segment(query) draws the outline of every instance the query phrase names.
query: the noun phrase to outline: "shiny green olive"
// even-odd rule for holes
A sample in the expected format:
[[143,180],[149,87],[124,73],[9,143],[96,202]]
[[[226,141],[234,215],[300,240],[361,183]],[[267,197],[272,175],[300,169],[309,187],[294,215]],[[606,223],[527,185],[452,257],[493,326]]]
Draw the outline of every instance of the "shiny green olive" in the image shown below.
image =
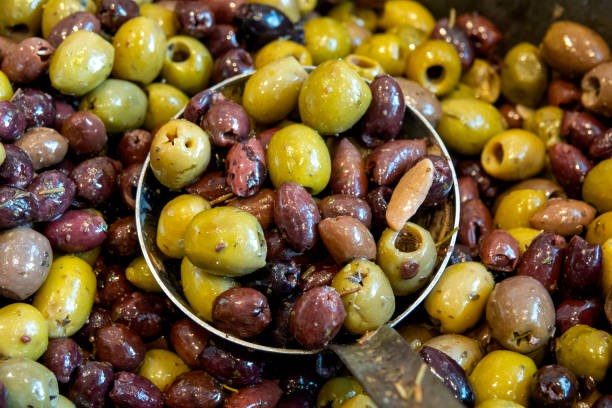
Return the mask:
[[192,264],[186,256],[181,263],[181,281],[183,292],[187,300],[197,315],[206,320],[212,322],[212,311],[215,299],[222,293],[234,287],[240,286],[232,277],[214,275]]
[[434,288],[425,300],[424,306],[431,319],[439,325],[441,333],[462,333],[480,321],[484,313],[488,297],[494,288],[495,282],[492,274],[479,262],[465,262],[448,266]]
[[345,0],[333,7],[327,14],[327,16],[344,23],[345,22],[353,22],[363,27],[372,32],[376,30],[377,22],[377,17],[375,12],[371,9],[358,7],[350,0]]
[[0,380],[3,384],[6,390],[7,397],[5,408],[46,408],[55,407],[59,392],[57,379],[51,371],[41,364],[27,358],[19,357],[6,360],[0,361]]
[[582,197],[585,201],[594,205],[601,213],[609,211],[612,211],[612,190],[610,186],[610,183],[612,175],[612,159],[606,159],[595,165],[591,171],[587,175],[584,181],[582,189]]
[[282,39],[278,39],[267,44],[258,51],[254,59],[254,65],[256,69],[260,69],[265,65],[275,60],[292,55],[301,65],[312,65],[312,58],[307,48],[293,41]]
[[516,228],[512,228],[505,230],[519,243],[519,247],[520,255],[522,256],[533,240],[538,235],[543,231],[532,228],[520,227]]
[[13,90],[10,81],[6,75],[1,70],[0,73],[0,101],[5,100],[10,100],[13,94]]
[[82,252],[74,253],[70,254],[76,256],[82,259],[90,265],[93,266],[101,253],[102,247],[101,245],[90,250]]
[[459,334],[444,334],[432,338],[426,341],[423,345],[435,348],[443,352],[452,358],[463,368],[467,375],[470,375],[473,369],[483,356],[483,352],[479,343],[475,339]]
[[300,13],[300,8],[298,0],[249,0],[249,2],[256,3],[266,4],[270,6],[274,7],[280,10],[294,23],[298,22],[301,16]]
[[364,392],[363,388],[355,378],[351,377],[336,377],[327,381],[321,388],[317,396],[316,408],[341,408],[342,404],[358,394],[363,394]]
[[211,154],[211,147],[208,133],[201,129],[198,125],[183,119],[173,119],[159,128],[152,142],[150,152],[150,166],[157,180],[165,186],[172,189],[179,189],[189,184],[202,174],[208,165]]
[[396,295],[401,296],[413,293],[422,287],[428,280],[435,266],[437,255],[436,245],[428,231],[416,224],[407,221],[402,230],[398,232],[388,228],[382,233],[377,246],[377,263],[387,275]]
[[184,239],[185,232],[189,224],[196,215],[203,211],[211,208],[210,203],[205,199],[197,195],[191,194],[182,194],[169,201],[163,208],[160,214],[157,226],[156,242],[159,249],[167,256],[180,259],[185,256]]
[[605,378],[607,370],[612,364],[612,336],[608,333],[583,324],[579,324],[572,327],[562,334],[557,340],[555,344],[555,352],[558,363],[569,369],[577,376],[592,376],[598,383]]
[[612,238],[612,211],[608,211],[600,215],[596,218],[588,225],[587,229],[586,240],[592,243],[603,245],[608,239]]
[[395,299],[390,282],[380,267],[371,261],[365,260],[355,260],[343,267],[334,277],[332,285],[341,296],[346,313],[344,327],[353,334],[363,334],[368,331],[376,329],[391,319],[395,309]]
[[530,107],[536,107],[542,98],[547,88],[548,78],[547,67],[540,55],[538,48],[531,44],[525,42],[516,45],[508,51],[504,58],[501,73],[501,92],[508,100],[516,104],[521,104]]
[[149,292],[161,292],[162,290],[150,270],[143,256],[138,256],[130,262],[125,271],[126,279],[134,286],[141,290]]
[[396,35],[400,40],[401,45],[410,52],[415,50],[414,49],[428,39],[427,35],[423,32],[415,28],[414,26],[405,24],[405,25],[394,26],[386,30],[386,33]]
[[504,198],[500,201],[494,216],[494,223],[497,228],[507,230],[517,228],[525,228],[530,227],[530,223],[529,219],[538,211],[544,207],[546,200],[546,196],[544,192],[536,190],[526,189],[509,192]]
[[168,39],[176,34],[179,28],[178,18],[174,12],[158,4],[143,4],[140,8],[140,15],[153,20],[161,27],[165,35]]
[[410,51],[402,45],[399,37],[393,34],[388,34],[383,33],[379,34],[375,34],[364,41],[360,46],[355,49],[354,53],[358,55],[363,55],[372,59],[380,63],[386,73],[393,76],[401,75],[405,69],[408,56]]
[[184,241],[186,255],[194,265],[206,270],[213,274],[223,276],[242,276],[250,273],[265,266],[267,249],[266,242],[261,226],[255,217],[249,213],[234,207],[223,206],[213,208],[202,212],[195,216],[187,228]]
[[34,307],[29,304],[23,303],[12,303],[0,309],[0,356],[3,358],[25,357],[34,360],[40,358],[47,348],[48,340],[48,333],[47,322],[41,313]]
[[476,99],[476,90],[472,87],[466,84],[459,82],[453,91],[445,95],[441,98],[443,102],[453,99]]
[[67,398],[62,395],[59,395],[57,400],[56,407],[57,408],[75,408],[76,406]]
[[502,399],[489,399],[477,405],[476,408],[525,408],[524,406],[515,402]]
[[49,35],[54,26],[60,21],[71,14],[81,11],[87,11],[91,13],[95,13],[97,8],[95,4],[92,0],[50,0],[44,5],[42,14],[41,27],[42,33],[44,38],[48,38]]
[[40,29],[43,7],[47,0],[2,0],[2,5],[0,8],[0,36],[4,36],[12,39],[16,41],[20,41],[26,38],[38,35]]
[[163,390],[181,374],[190,371],[189,367],[185,363],[178,355],[168,350],[160,349],[151,349],[146,352],[142,365],[140,367],[138,374],[146,378],[154,384],[158,389]]
[[85,323],[90,313],[96,294],[96,278],[91,266],[81,259],[70,255],[65,255],[53,260],[47,279],[35,295],[31,304],[38,309],[47,320],[50,338],[64,337],[74,335]]
[[189,101],[189,97],[180,90],[172,85],[161,83],[152,83],[145,88],[148,101],[147,111],[143,125],[146,130],[151,130],[173,118],[178,112],[182,110]]
[[427,323],[420,322],[418,323],[410,323],[397,329],[399,333],[414,351],[419,351],[426,342],[439,335],[439,331],[433,326]]
[[351,68],[357,72],[360,77],[370,80],[370,81],[374,79],[377,75],[385,73],[383,68],[378,61],[363,55],[349,54],[344,60]]
[[481,153],[481,163],[486,172],[490,175],[501,180],[512,181],[522,180],[536,175],[543,169],[546,156],[546,147],[543,141],[533,133],[520,129],[511,129],[496,135],[487,141]]
[[454,47],[445,41],[439,40],[429,40],[414,48],[416,49],[409,54],[406,66],[406,76],[415,81],[428,90],[436,95],[443,95],[453,90],[460,78],[462,72],[460,59]]
[[410,25],[422,32],[424,36],[428,37],[434,28],[435,20],[432,14],[422,5],[418,2],[409,0],[391,0],[385,2],[382,15],[379,21],[379,26],[384,29],[402,25]]
[[377,408],[377,406],[372,399],[368,396],[364,394],[358,394],[348,400],[342,404],[340,408]]
[[113,38],[112,44],[115,50],[115,59],[112,72],[114,77],[144,84],[149,84],[158,76],[162,69],[166,47],[166,37],[158,23],[151,19],[144,17],[136,17],[122,24]]
[[49,69],[49,76],[53,87],[65,94],[80,96],[90,92],[103,83],[111,72],[115,58],[114,48],[98,34],[84,30],[80,30],[71,34],[62,41],[52,57]]
[[372,93],[366,82],[345,62],[341,60],[334,60],[325,62],[313,70],[304,82],[299,95],[299,113],[303,122],[325,136],[343,132],[351,128],[366,113],[372,98]]
[[269,143],[266,159],[269,174],[273,185],[277,188],[285,182],[290,181],[296,182],[305,188],[313,195],[320,193],[328,184],[331,174],[331,160],[329,151],[324,141],[319,134],[309,127],[302,124],[293,124],[283,128],[275,133]]
[[206,47],[199,41],[191,37],[179,35],[173,37],[168,40],[162,69],[162,77],[170,84],[175,86],[190,95],[197,93],[206,88],[210,80],[213,64],[212,56]]
[[561,123],[563,119],[564,111],[560,108],[556,106],[545,106],[538,109],[525,119],[523,125],[524,129],[533,133],[539,137],[545,144],[547,148],[561,141],[560,132],[561,134]]
[[347,30],[340,22],[328,17],[318,17],[310,20],[304,24],[304,42],[306,47],[310,53],[314,64],[318,65],[325,61],[344,57],[350,53],[351,49],[351,38]]
[[297,107],[300,90],[308,75],[302,65],[292,56],[287,56],[271,62],[259,69],[249,77],[244,87],[242,99],[242,104],[246,111],[259,123],[266,124],[277,122],[283,119]]
[[476,58],[469,70],[464,73],[461,79],[462,82],[474,88],[475,90],[475,96],[479,99],[489,103],[494,103],[498,100],[501,90],[501,80],[499,75],[489,62],[480,58]]
[[452,99],[446,100],[442,103],[442,116],[438,124],[437,130],[447,147],[455,152],[466,155],[474,155],[480,153],[487,142],[494,136],[504,130],[503,118],[499,111],[492,105],[483,101],[475,99]]

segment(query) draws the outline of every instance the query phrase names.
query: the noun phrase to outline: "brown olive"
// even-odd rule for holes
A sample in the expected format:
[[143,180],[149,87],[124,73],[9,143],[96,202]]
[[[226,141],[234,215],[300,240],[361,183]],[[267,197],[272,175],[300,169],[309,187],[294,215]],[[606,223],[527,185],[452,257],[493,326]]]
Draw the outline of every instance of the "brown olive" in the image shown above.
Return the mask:
[[193,368],[199,366],[198,357],[206,346],[209,337],[209,333],[189,319],[185,318],[177,321],[173,325],[170,332],[170,341],[174,349],[181,359]]
[[502,40],[502,35],[498,28],[489,19],[475,12],[463,14],[457,17],[456,23],[461,29],[467,33],[468,37],[474,45],[477,54],[484,57],[488,56]]
[[372,235],[365,225],[356,219],[350,216],[339,216],[339,217],[323,219],[318,225],[319,233],[324,244],[330,254],[340,266],[355,259],[367,259],[374,260],[376,257],[376,244]]
[[562,301],[556,308],[556,325],[560,332],[557,334],[562,334],[570,328],[578,324],[583,324],[591,326],[596,326],[601,317],[604,306],[600,297],[594,297],[587,299],[573,299],[569,298]]
[[562,285],[567,292],[582,297],[596,292],[601,281],[602,265],[603,260],[602,251],[600,245],[588,242],[579,236],[575,234],[566,247],[562,270]]
[[565,143],[557,143],[550,147],[548,154],[552,171],[558,181],[567,193],[570,198],[581,198],[582,185],[587,174],[593,167],[592,163],[580,150],[573,146]]
[[575,403],[579,396],[579,385],[577,377],[571,371],[564,367],[559,365],[548,365],[540,368],[535,374],[531,383],[531,400],[538,406],[556,408],[569,408]]
[[612,116],[612,62],[605,62],[596,66],[585,74],[581,82],[582,95],[581,100],[584,107],[591,111],[608,117]]
[[241,197],[249,197],[258,192],[265,180],[266,174],[265,152],[259,140],[251,138],[245,143],[236,143],[232,146],[227,154],[226,161],[226,181],[236,196]]
[[2,61],[1,70],[11,81],[19,83],[28,83],[34,81],[47,71],[51,62],[51,58],[55,50],[51,44],[42,38],[34,37],[26,39],[15,45]]
[[249,213],[257,218],[263,230],[267,229],[273,224],[275,195],[273,190],[266,188],[264,188],[251,197],[241,198],[228,202],[228,205],[238,208]]
[[606,128],[597,118],[587,112],[568,111],[564,113],[563,119],[561,125],[560,132],[561,136],[569,138],[570,142],[577,147],[585,151],[588,151],[591,144],[605,132]]
[[372,214],[369,204],[364,200],[350,195],[340,194],[336,194],[334,195],[328,196],[319,201],[318,205],[322,218],[333,218],[341,216],[350,216],[356,219],[365,225],[369,229],[371,225]]
[[294,250],[301,252],[313,248],[318,240],[317,224],[322,220],[317,206],[309,193],[303,187],[296,183],[292,182],[285,182],[277,189],[277,197],[274,207],[274,219],[277,226],[283,237]]
[[131,164],[144,162],[146,157],[149,152],[153,137],[148,131],[141,129],[137,129],[124,133],[119,143],[118,150],[120,160],[124,166],[128,166]]
[[557,289],[557,283],[560,275],[566,244],[564,237],[548,232],[544,232],[535,237],[521,258],[517,271],[517,275],[525,275],[534,278],[544,285],[544,286],[550,293]]
[[264,380],[262,383],[245,388],[240,389],[237,393],[232,394],[224,403],[224,408],[264,407],[276,407],[282,395],[282,391],[280,388],[275,382],[268,380]]
[[42,358],[42,363],[54,373],[58,381],[62,383],[68,383],[72,373],[79,365],[83,358],[83,353],[75,341],[70,338],[56,338],[49,341],[47,349]]
[[120,408],[163,408],[163,396],[161,391],[149,380],[143,376],[128,372],[122,371],[116,374],[114,380],[113,387],[109,394],[110,399]]
[[215,17],[210,7],[203,2],[191,1],[180,1],[176,3],[175,12],[178,19],[181,32],[192,37],[203,38],[207,36],[211,33],[215,23]]
[[474,249],[477,247],[480,236],[492,229],[493,225],[493,220],[487,206],[479,199],[472,199],[461,204],[460,218],[458,239],[459,243],[466,245]]
[[144,358],[146,349],[139,335],[128,327],[122,324],[116,323],[111,323],[97,330],[95,342],[96,358],[101,361],[111,363],[114,369],[119,370],[133,371],[137,370]]
[[233,288],[224,292],[215,299],[212,312],[214,323],[222,330],[241,338],[247,338],[252,337],[260,333],[267,327],[271,320],[271,312],[266,297],[260,292],[254,289],[248,288]]
[[401,87],[394,78],[386,74],[380,74],[370,83],[370,88],[372,95],[372,100],[362,120],[363,129],[360,136],[364,143],[370,147],[376,147],[391,139],[395,138],[400,131],[403,121],[405,109],[405,102]]
[[118,256],[131,256],[136,255],[139,249],[138,239],[136,229],[135,217],[132,215],[118,219],[109,226],[107,234],[107,239],[105,244],[110,254]]
[[215,408],[220,404],[224,396],[223,391],[219,383],[205,371],[198,371],[185,372],[179,376],[166,388],[164,402],[170,408]]
[[343,138],[338,144],[332,159],[332,167],[329,185],[333,194],[344,194],[362,198],[366,196],[368,183],[363,160],[359,151],[347,138]]
[[426,143],[424,139],[416,140],[398,140],[388,142],[374,149],[368,157],[366,164],[366,171],[374,182],[379,185],[386,185],[393,184],[399,180],[404,174],[408,170],[426,154]]
[[581,92],[579,88],[571,82],[560,79],[550,81],[547,93],[547,104],[552,106],[571,107],[580,103]]
[[107,363],[95,361],[85,361],[78,369],[75,374],[74,381],[70,384],[67,395],[70,400],[74,402],[76,406],[81,407],[100,408],[104,408],[107,394],[112,384],[114,378],[113,367]]
[[198,195],[214,203],[218,199],[226,195],[231,195],[231,189],[227,183],[223,172],[219,171],[205,173],[200,179],[199,179],[185,188],[188,193]]
[[458,183],[460,198],[460,202],[462,203],[470,200],[479,198],[478,186],[474,180],[470,177],[461,177],[458,179]]
[[113,305],[112,312],[112,317],[115,322],[125,325],[144,338],[154,338],[162,334],[168,324],[169,312],[165,297],[158,294],[139,292],[132,292],[117,299]]
[[224,147],[229,147],[238,142],[246,142],[249,136],[250,126],[248,116],[244,108],[240,105],[232,101],[221,101],[211,106],[201,121],[201,127],[208,132],[215,146]]
[[81,155],[94,155],[100,152],[107,142],[107,137],[105,125],[100,118],[91,112],[85,111],[79,111],[74,114],[64,121],[62,127],[62,135],[66,137],[69,141],[71,150]]
[[502,230],[492,230],[482,235],[479,240],[479,252],[482,262],[488,269],[503,272],[512,272],[518,263],[520,253],[519,243],[508,233]]

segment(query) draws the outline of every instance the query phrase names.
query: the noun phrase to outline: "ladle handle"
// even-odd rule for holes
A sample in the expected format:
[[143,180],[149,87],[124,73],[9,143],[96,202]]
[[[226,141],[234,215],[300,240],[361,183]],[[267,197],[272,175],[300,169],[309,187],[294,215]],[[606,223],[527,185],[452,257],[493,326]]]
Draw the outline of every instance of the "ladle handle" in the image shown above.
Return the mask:
[[403,338],[391,327],[384,325],[375,332],[371,337],[364,341],[348,345],[329,345],[330,349],[335,352],[364,387],[368,394],[376,403],[379,408],[459,408],[464,407],[429,368],[427,364],[417,355]]

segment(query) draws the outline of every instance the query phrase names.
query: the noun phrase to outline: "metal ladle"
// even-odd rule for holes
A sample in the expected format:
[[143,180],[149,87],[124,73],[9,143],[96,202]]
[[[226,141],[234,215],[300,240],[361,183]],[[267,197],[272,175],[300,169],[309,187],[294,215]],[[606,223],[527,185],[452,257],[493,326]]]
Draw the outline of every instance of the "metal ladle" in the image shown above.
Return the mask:
[[[392,328],[417,308],[433,288],[448,263],[456,238],[459,221],[459,198],[456,174],[451,164],[453,188],[445,203],[433,209],[420,211],[410,220],[430,230],[432,236],[438,243],[438,257],[435,271],[427,284],[413,296],[396,297],[396,313],[392,319],[368,338],[353,344],[332,344],[327,347],[338,355],[380,408],[417,407],[458,407],[462,406],[451,394],[400,335]],[[213,325],[199,317],[184,297],[181,286],[179,263],[169,259],[161,253],[156,244],[157,221],[164,205],[180,193],[171,191],[160,184],[151,172],[147,156],[140,175],[136,200],[136,223],[138,236],[143,255],[156,280],[165,293],[179,309],[195,322],[210,332],[235,344],[261,352],[290,355],[312,355],[322,350],[291,349],[267,346],[235,337],[219,330]],[[426,138],[429,151],[444,157],[451,163],[450,158],[442,141],[428,121],[416,110],[407,105],[404,122],[399,138],[409,139]],[[244,86],[251,72],[227,79],[211,88],[240,103]],[[315,67],[306,67],[308,73]]]

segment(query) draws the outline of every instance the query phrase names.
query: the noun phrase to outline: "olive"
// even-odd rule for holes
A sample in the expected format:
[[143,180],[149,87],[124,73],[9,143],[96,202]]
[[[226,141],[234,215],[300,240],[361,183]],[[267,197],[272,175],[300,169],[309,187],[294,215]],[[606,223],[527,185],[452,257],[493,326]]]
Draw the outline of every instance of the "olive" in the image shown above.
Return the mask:
[[32,37],[22,41],[15,46],[11,50],[2,61],[2,71],[11,81],[19,83],[28,83],[37,79],[48,70],[54,50],[54,47],[45,40],[37,37]]
[[169,39],[177,33],[179,23],[175,11],[168,9],[162,5],[154,4],[142,4],[140,7],[140,15],[152,19],[158,23],[164,32],[167,39]]
[[473,44],[478,55],[486,57],[491,53],[502,40],[502,34],[496,26],[490,20],[476,12],[462,14],[457,17],[456,22],[457,26],[461,28],[468,36],[468,37]]
[[45,1],[40,0],[36,0],[24,2],[19,0],[8,0],[3,6],[0,16],[0,35],[12,38],[18,41],[22,39],[36,35],[39,32],[43,8]]
[[557,339],[555,347],[556,358],[558,363],[572,371],[577,376],[587,375],[591,376],[598,382],[604,379],[607,370],[612,363],[612,354],[610,348],[612,340],[612,336],[606,332],[583,324],[579,324],[572,327],[565,332]]
[[361,138],[368,146],[374,146],[395,138],[399,134],[403,121],[405,109],[405,102],[403,93],[397,81],[390,76],[385,74],[380,74],[370,84],[372,99],[369,107],[362,119],[362,129]]
[[559,365],[549,365],[541,367],[535,374],[531,384],[531,400],[540,406],[547,407],[571,407],[574,402],[578,399],[579,391],[579,387],[577,378],[571,371],[564,367]]
[[582,95],[581,100],[583,106],[593,112],[606,116],[612,115],[612,112],[609,107],[610,103],[610,81],[608,80],[612,67],[612,62],[603,62],[595,67],[585,74],[581,82]]
[[465,32],[462,28],[456,25],[450,25],[450,21],[448,18],[444,18],[437,21],[430,36],[433,39],[440,39],[452,45],[456,50],[461,62],[462,70],[465,71],[471,67],[474,61],[474,48],[472,44],[469,40]]
[[75,379],[70,385],[68,391],[68,398],[76,403],[80,407],[104,408],[107,394],[111,387],[114,377],[113,369],[111,364],[94,361],[86,361],[76,370]]
[[165,390],[178,377],[182,374],[190,371],[188,366],[174,353],[170,351],[161,349],[149,349],[144,355],[138,374],[149,380],[160,390]]
[[445,334],[443,335],[435,336],[421,343],[422,345],[437,349],[451,357],[464,369],[466,374],[469,375],[478,362],[483,356],[480,344],[475,340],[467,336],[456,334]]
[[113,368],[117,370],[136,371],[141,364],[145,355],[145,346],[140,336],[134,331],[125,325],[117,323],[111,323],[98,329],[95,340],[95,353],[98,360],[112,364]]
[[47,93],[37,89],[28,88],[24,89],[20,88],[14,94],[10,101],[17,106],[25,116],[26,124],[26,128],[37,127],[53,127],[55,121],[56,113],[55,105],[53,97]]
[[335,377],[326,382],[319,391],[316,404],[317,408],[327,407],[336,408],[340,408],[346,402],[355,396],[363,394],[364,390],[357,380],[352,377]]
[[152,130],[160,126],[176,116],[177,113],[182,110],[189,101],[189,98],[179,89],[169,84],[157,83],[153,83],[148,85],[145,89],[147,95],[148,101],[147,111],[143,125],[147,129]]
[[102,26],[108,33],[114,33],[127,21],[139,16],[139,8],[137,2],[130,0],[99,0],[97,15],[100,20]]
[[451,392],[455,398],[469,406],[473,406],[475,397],[474,392],[465,372],[458,363],[445,353],[437,349],[427,346],[423,346],[419,353],[420,357],[429,365],[433,373],[437,375]]
[[459,81],[461,74],[461,61],[454,47],[446,42],[441,40],[429,40],[417,46],[409,55],[406,66],[406,76],[410,79],[415,81],[429,91],[438,96],[446,94],[453,90]]
[[109,394],[111,400],[120,407],[124,408],[133,407],[140,408],[145,406],[152,408],[163,408],[163,396],[161,391],[151,382],[147,379],[136,374],[122,371],[115,375],[113,387]]
[[6,100],[0,100],[0,142],[11,142],[19,138],[26,129],[26,118],[20,109],[13,103]]
[[254,65],[252,57],[248,52],[241,48],[235,48],[227,51],[215,60],[212,70],[212,79],[213,83],[217,83],[234,76],[254,71]]
[[249,352],[243,349],[237,348],[226,342],[216,340],[216,344],[206,347],[200,355],[199,359],[201,367],[220,381],[233,386],[242,387],[257,384],[262,382],[262,378],[263,364],[254,353]]
[[[581,95],[581,90],[571,82],[560,79],[550,81],[547,93],[547,103],[550,105],[562,107],[573,107],[580,103]],[[576,114],[580,112],[572,112]]]
[[302,45],[289,40],[279,39],[280,40],[272,41],[260,49],[255,56],[254,61],[254,65],[256,69],[259,69],[271,62],[288,56],[293,56],[302,65],[312,65],[312,57],[308,49]]
[[536,236],[531,242],[521,258],[517,271],[517,275],[526,275],[534,278],[544,285],[549,292],[553,293],[558,287],[557,283],[561,274],[561,270],[564,258],[566,243],[562,237],[549,232],[545,232]]
[[224,407],[229,408],[239,408],[247,406],[277,406],[282,394],[280,387],[275,382],[268,380],[264,380],[259,384],[240,389],[237,393],[231,395],[224,403]]
[[211,33],[215,23],[214,15],[211,9],[208,5],[201,2],[188,2],[182,1],[176,3],[175,11],[179,24],[180,29],[183,34],[200,39],[206,37]]
[[71,148],[75,153],[86,156],[98,154],[103,149],[107,141],[107,137],[106,128],[101,119],[91,112],[84,111],[80,111],[75,113],[62,122],[62,135],[67,138]]
[[290,19],[281,10],[267,4],[253,3],[247,4],[240,4],[237,8],[234,19],[240,35],[244,38],[251,48],[256,49],[276,39],[290,34],[293,29],[293,25]]
[[546,106],[538,109],[533,113],[524,121],[523,128],[535,134],[549,147],[560,141],[561,124],[564,116],[564,112],[561,108],[553,106]]
[[410,25],[427,36],[431,33],[435,25],[435,21],[431,13],[422,5],[418,2],[409,0],[392,0],[385,2],[382,15],[378,23],[380,27],[385,29],[404,24]]
[[209,408],[217,406],[220,404],[224,396],[221,386],[214,378],[204,371],[197,370],[182,374],[175,379],[167,388],[165,394],[165,404],[170,408],[181,408],[185,407],[202,408]]
[[562,274],[563,278],[562,283],[567,292],[580,296],[584,296],[596,291],[601,281],[602,269],[602,251],[600,246],[596,244],[591,244],[579,236],[575,235],[569,242],[565,251],[565,257],[563,261]]
[[530,218],[544,206],[546,201],[546,196],[544,192],[530,189],[512,191],[504,197],[503,197],[498,206],[493,220],[495,227],[506,230],[514,228],[531,227]]
[[213,28],[206,41],[206,46],[213,58],[217,58],[230,49],[239,48],[243,45],[238,37],[237,29],[234,26],[226,24],[216,24]]
[[524,130],[516,129],[510,129],[494,136],[487,141],[481,153],[481,163],[486,172],[492,176],[502,180],[511,181],[522,180],[534,176],[543,169],[546,153],[546,148],[542,140],[532,133]]
[[198,367],[198,356],[206,346],[209,335],[203,328],[189,319],[185,318],[175,322],[172,326],[170,334],[170,341],[176,352],[181,358],[184,361],[192,367]]
[[379,63],[383,71],[390,75],[402,75],[405,69],[410,49],[403,44],[400,37],[392,33],[375,34],[363,40],[362,44],[357,47],[354,52],[357,55],[369,58]]
[[44,366],[30,359],[22,357],[19,357],[1,361],[0,365],[0,380],[5,388],[8,395],[6,403],[6,407],[22,407],[43,408],[54,406],[59,395],[58,384],[54,374]]
[[605,307],[602,303],[601,299],[597,297],[593,297],[593,298],[581,300],[582,299],[566,299],[557,306],[556,311],[556,323],[561,335],[570,328],[578,324],[585,324],[591,326],[595,326],[601,318],[602,312]]
[[78,11],[65,17],[54,26],[47,37],[47,39],[52,46],[56,48],[72,33],[79,30],[90,31],[99,34],[101,30],[101,26],[100,22],[95,15],[87,11]]
[[524,105],[528,107],[533,107],[537,106],[547,89],[548,76],[546,66],[537,47],[531,44],[525,42],[516,45],[507,52],[504,58],[501,74],[501,93],[511,102]]
[[569,197],[576,198],[581,198],[581,188],[588,174],[593,169],[593,164],[579,149],[572,145],[564,143],[557,143],[549,148],[548,154],[550,162],[550,166],[553,174],[567,193]]
[[360,77],[367,79],[371,81],[378,75],[384,73],[384,70],[379,62],[369,57],[362,55],[353,54],[349,54],[343,59],[350,67],[358,73]]
[[435,95],[414,81],[411,81],[401,77],[395,77],[396,80],[400,86],[405,99],[405,104],[409,105],[417,110],[434,126],[436,126],[442,114],[441,105]]
[[42,363],[54,373],[58,381],[62,383],[68,383],[71,375],[77,368],[83,359],[83,353],[75,341],[70,338],[60,338],[49,341],[48,347],[42,358]]
[[350,35],[346,28],[338,21],[329,17],[320,17],[311,19],[304,24],[304,43],[311,56],[314,65],[319,65],[325,61],[343,58],[349,54],[351,50],[351,42]]
[[23,357],[35,360],[42,356],[47,348],[48,340],[48,332],[46,320],[40,312],[34,307],[25,303],[12,303],[0,309],[0,336],[2,340],[0,343],[0,354],[4,358],[14,358]]
[[194,94],[205,88],[208,84],[211,76],[213,64],[212,56],[206,47],[202,43],[191,37],[178,35],[168,38],[161,74],[170,84],[189,94]]
[[598,163],[586,176],[582,189],[582,196],[585,201],[594,205],[598,210],[600,212],[612,211],[612,195],[607,187],[605,187],[605,181],[612,170],[612,159],[607,159]]
[[499,75],[495,69],[485,60],[477,58],[474,62],[470,69],[463,74],[461,81],[474,89],[475,97],[489,103],[494,103],[498,100],[501,90],[501,80]]

